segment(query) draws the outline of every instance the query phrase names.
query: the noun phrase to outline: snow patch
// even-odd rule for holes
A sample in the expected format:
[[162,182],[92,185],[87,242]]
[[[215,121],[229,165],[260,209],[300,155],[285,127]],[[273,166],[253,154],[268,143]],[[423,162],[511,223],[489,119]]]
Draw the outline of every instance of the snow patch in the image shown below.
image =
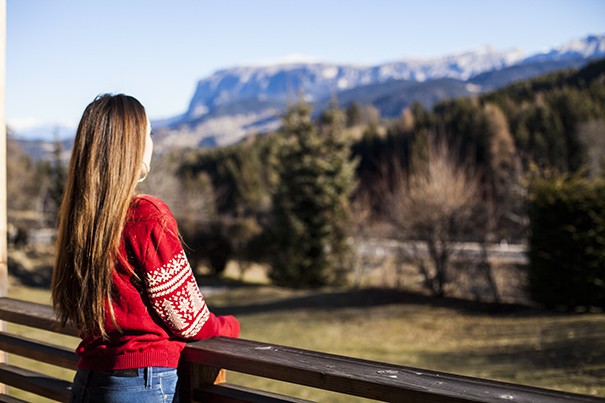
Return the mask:
[[326,79],[331,79],[335,78],[338,74],[338,68],[334,66],[329,66],[331,67],[326,67],[322,72],[322,77]]
[[470,83],[467,83],[465,87],[467,91],[471,92],[469,93],[474,93],[474,94],[482,92],[481,91],[481,87],[478,85]]
[[193,109],[191,115],[192,118],[198,118],[208,113],[209,109],[206,105],[201,104],[197,104]]
[[337,87],[340,89],[344,89],[348,87],[349,83],[347,79],[346,78],[342,78],[337,81]]

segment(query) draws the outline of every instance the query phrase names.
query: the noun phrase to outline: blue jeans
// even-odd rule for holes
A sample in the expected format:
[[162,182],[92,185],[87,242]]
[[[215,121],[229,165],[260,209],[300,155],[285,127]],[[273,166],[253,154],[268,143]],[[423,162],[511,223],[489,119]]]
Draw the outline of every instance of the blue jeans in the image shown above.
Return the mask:
[[115,403],[124,402],[128,403],[141,402],[162,402],[178,402],[178,379],[177,370],[173,368],[155,367],[147,367],[124,371],[91,371],[78,369],[72,385],[72,394],[70,402],[75,403],[99,403],[106,402]]

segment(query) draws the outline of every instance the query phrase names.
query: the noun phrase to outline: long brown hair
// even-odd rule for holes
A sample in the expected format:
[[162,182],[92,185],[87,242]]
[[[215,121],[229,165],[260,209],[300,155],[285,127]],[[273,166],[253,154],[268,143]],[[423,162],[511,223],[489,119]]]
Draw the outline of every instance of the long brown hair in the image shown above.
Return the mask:
[[52,296],[53,306],[62,325],[72,323],[85,335],[99,335],[107,337],[104,324],[107,305],[112,321],[116,324],[112,307],[112,272],[118,257],[121,235],[141,170],[148,122],[144,108],[135,98],[120,94],[99,96],[87,106],[80,121],[71,157],[67,180],[60,210],[58,236],[56,244],[56,258],[52,279]]

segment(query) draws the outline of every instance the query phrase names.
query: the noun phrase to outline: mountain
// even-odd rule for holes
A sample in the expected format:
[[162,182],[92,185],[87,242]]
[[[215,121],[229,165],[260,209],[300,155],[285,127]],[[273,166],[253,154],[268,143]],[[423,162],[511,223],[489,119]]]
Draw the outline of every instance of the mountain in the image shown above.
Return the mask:
[[586,59],[592,59],[605,57],[605,35],[591,35],[581,39],[573,40],[559,47],[553,49],[544,53],[537,54],[530,56],[523,60],[523,63],[528,64],[530,63],[555,61],[570,60],[581,58]]
[[60,140],[46,140],[38,138],[36,139],[26,139],[9,135],[7,141],[16,143],[19,149],[26,155],[35,160],[40,160],[51,161],[55,158],[53,154],[57,147],[57,141],[59,141],[62,152],[61,153],[61,158],[66,164],[68,163],[73,145],[73,137],[71,138]]
[[187,111],[167,124],[155,124],[155,129],[160,135],[156,144],[161,149],[182,147],[221,146],[234,143],[252,133],[274,130],[279,126],[279,120],[287,105],[303,97],[313,105],[316,111],[322,111],[334,97],[342,107],[354,101],[360,104],[372,104],[386,118],[398,116],[404,108],[416,100],[429,107],[443,99],[468,96],[496,89],[516,81],[558,70],[581,67],[592,60],[605,57],[605,35],[591,35],[536,54],[525,56],[518,50],[502,51],[487,47],[433,59],[408,59],[372,66],[319,63],[296,63],[255,66],[243,66],[220,70],[198,82]]
[[478,50],[431,60],[419,60],[411,59],[369,67],[361,66],[328,64],[324,63],[292,64],[265,66],[239,67],[217,71],[209,77],[198,82],[196,90],[184,118],[188,120],[197,119],[205,115],[212,115],[216,113],[217,108],[243,100],[255,100],[260,103],[271,102],[282,104],[298,99],[299,94],[304,94],[307,100],[313,102],[357,87],[384,83],[394,80],[407,80],[417,82],[446,78],[465,80],[479,73],[507,67],[519,60],[520,52],[499,52],[492,48],[486,47]]
[[[433,59],[407,59],[371,66],[310,62],[285,63],[269,65],[243,66],[220,70],[199,81],[188,107],[181,115],[159,121],[153,121],[156,148],[159,152],[177,148],[213,147],[233,144],[251,134],[276,130],[280,124],[280,118],[288,104],[296,101],[302,96],[319,112],[329,105],[335,97],[343,107],[354,101],[361,105],[368,104],[375,106],[386,119],[399,116],[403,109],[416,100],[429,107],[444,99],[468,96],[500,88],[513,82],[557,70],[582,67],[589,61],[605,57],[605,35],[591,35],[536,54],[524,55],[519,50],[499,51],[489,46]],[[43,131],[23,133],[16,131],[15,136],[29,139],[55,132],[61,140],[68,131],[47,126]]]
[[22,140],[33,142],[38,141],[49,142],[66,140],[75,138],[76,126],[64,123],[60,124],[37,124],[18,124],[9,126],[9,130],[12,135]]

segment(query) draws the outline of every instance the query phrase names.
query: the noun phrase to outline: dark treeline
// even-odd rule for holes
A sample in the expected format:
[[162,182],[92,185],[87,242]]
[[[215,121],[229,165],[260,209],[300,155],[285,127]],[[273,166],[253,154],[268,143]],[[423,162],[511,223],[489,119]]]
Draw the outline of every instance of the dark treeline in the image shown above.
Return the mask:
[[[419,104],[414,104],[402,114],[401,119],[389,123],[386,136],[377,135],[375,130],[367,130],[362,140],[353,146],[355,154],[362,156],[359,172],[361,178],[369,178],[366,185],[375,180],[374,173],[380,174],[383,164],[396,157],[401,162],[404,169],[409,170],[414,151],[414,145],[427,134],[433,138],[446,139],[449,146],[463,160],[474,163],[485,172],[490,170],[489,164],[495,150],[490,150],[507,129],[514,140],[514,151],[522,163],[523,170],[527,170],[534,164],[544,169],[553,169],[561,172],[576,171],[584,167],[587,162],[586,150],[599,140],[591,138],[585,127],[589,122],[602,121],[605,117],[605,60],[590,64],[581,70],[554,73],[535,79],[517,83],[498,91],[483,96],[444,101],[438,104],[431,110],[426,110]],[[503,115],[507,121],[501,121]]]

